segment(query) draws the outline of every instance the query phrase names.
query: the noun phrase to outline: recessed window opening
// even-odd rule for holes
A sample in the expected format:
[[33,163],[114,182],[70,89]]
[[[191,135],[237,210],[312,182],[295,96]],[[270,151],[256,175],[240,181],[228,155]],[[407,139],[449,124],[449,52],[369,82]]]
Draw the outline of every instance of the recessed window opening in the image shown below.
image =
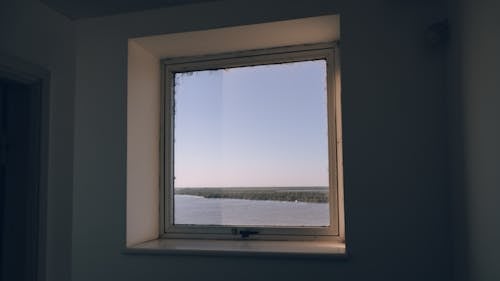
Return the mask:
[[202,57],[170,59],[163,60],[164,89],[163,132],[163,200],[161,213],[164,237],[184,237],[244,239],[314,239],[339,235],[338,175],[334,83],[334,44],[322,44],[281,48]]

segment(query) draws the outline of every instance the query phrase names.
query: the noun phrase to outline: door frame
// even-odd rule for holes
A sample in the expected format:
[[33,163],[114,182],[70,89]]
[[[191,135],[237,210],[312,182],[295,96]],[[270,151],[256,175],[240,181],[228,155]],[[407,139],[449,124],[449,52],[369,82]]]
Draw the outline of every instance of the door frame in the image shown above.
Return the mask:
[[33,270],[31,280],[42,281],[46,281],[46,238],[47,230],[46,226],[47,218],[47,200],[49,156],[49,130],[50,72],[44,68],[15,57],[0,54],[0,78],[9,80],[29,86],[33,97],[30,109],[34,116],[40,117],[35,123],[34,130],[36,130],[35,135],[38,135],[38,157],[35,156],[35,171],[38,171],[38,182],[35,186],[35,206],[29,210],[30,216],[35,226],[33,231],[26,242],[28,245],[32,245],[33,251],[28,251],[29,265]]

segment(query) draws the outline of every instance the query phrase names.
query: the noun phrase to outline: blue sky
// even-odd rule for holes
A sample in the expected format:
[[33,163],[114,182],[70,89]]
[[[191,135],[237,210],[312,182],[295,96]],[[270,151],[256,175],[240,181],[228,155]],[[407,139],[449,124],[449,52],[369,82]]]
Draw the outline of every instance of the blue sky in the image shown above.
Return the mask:
[[304,62],[235,68],[223,70],[176,73],[175,82],[174,169],[175,187],[261,187],[284,186],[328,186],[328,165],[326,91],[326,62],[322,60]]

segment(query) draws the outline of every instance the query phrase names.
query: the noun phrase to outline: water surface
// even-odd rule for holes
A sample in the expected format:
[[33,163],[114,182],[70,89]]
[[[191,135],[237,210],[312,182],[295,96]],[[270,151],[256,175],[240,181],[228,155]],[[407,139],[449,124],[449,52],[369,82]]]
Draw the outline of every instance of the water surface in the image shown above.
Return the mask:
[[327,203],[313,203],[258,200],[230,199],[223,199],[207,198],[189,195],[175,195],[174,224],[230,225],[273,226],[325,226],[329,225],[329,212]]

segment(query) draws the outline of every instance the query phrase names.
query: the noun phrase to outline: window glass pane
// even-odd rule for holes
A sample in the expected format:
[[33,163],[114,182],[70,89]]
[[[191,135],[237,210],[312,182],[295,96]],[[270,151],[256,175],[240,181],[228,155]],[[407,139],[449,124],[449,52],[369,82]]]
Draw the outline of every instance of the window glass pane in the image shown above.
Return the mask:
[[326,87],[326,60],[314,60],[299,62],[176,73],[174,92],[175,111],[174,118],[174,224],[261,226],[329,226],[328,181],[329,183]]

